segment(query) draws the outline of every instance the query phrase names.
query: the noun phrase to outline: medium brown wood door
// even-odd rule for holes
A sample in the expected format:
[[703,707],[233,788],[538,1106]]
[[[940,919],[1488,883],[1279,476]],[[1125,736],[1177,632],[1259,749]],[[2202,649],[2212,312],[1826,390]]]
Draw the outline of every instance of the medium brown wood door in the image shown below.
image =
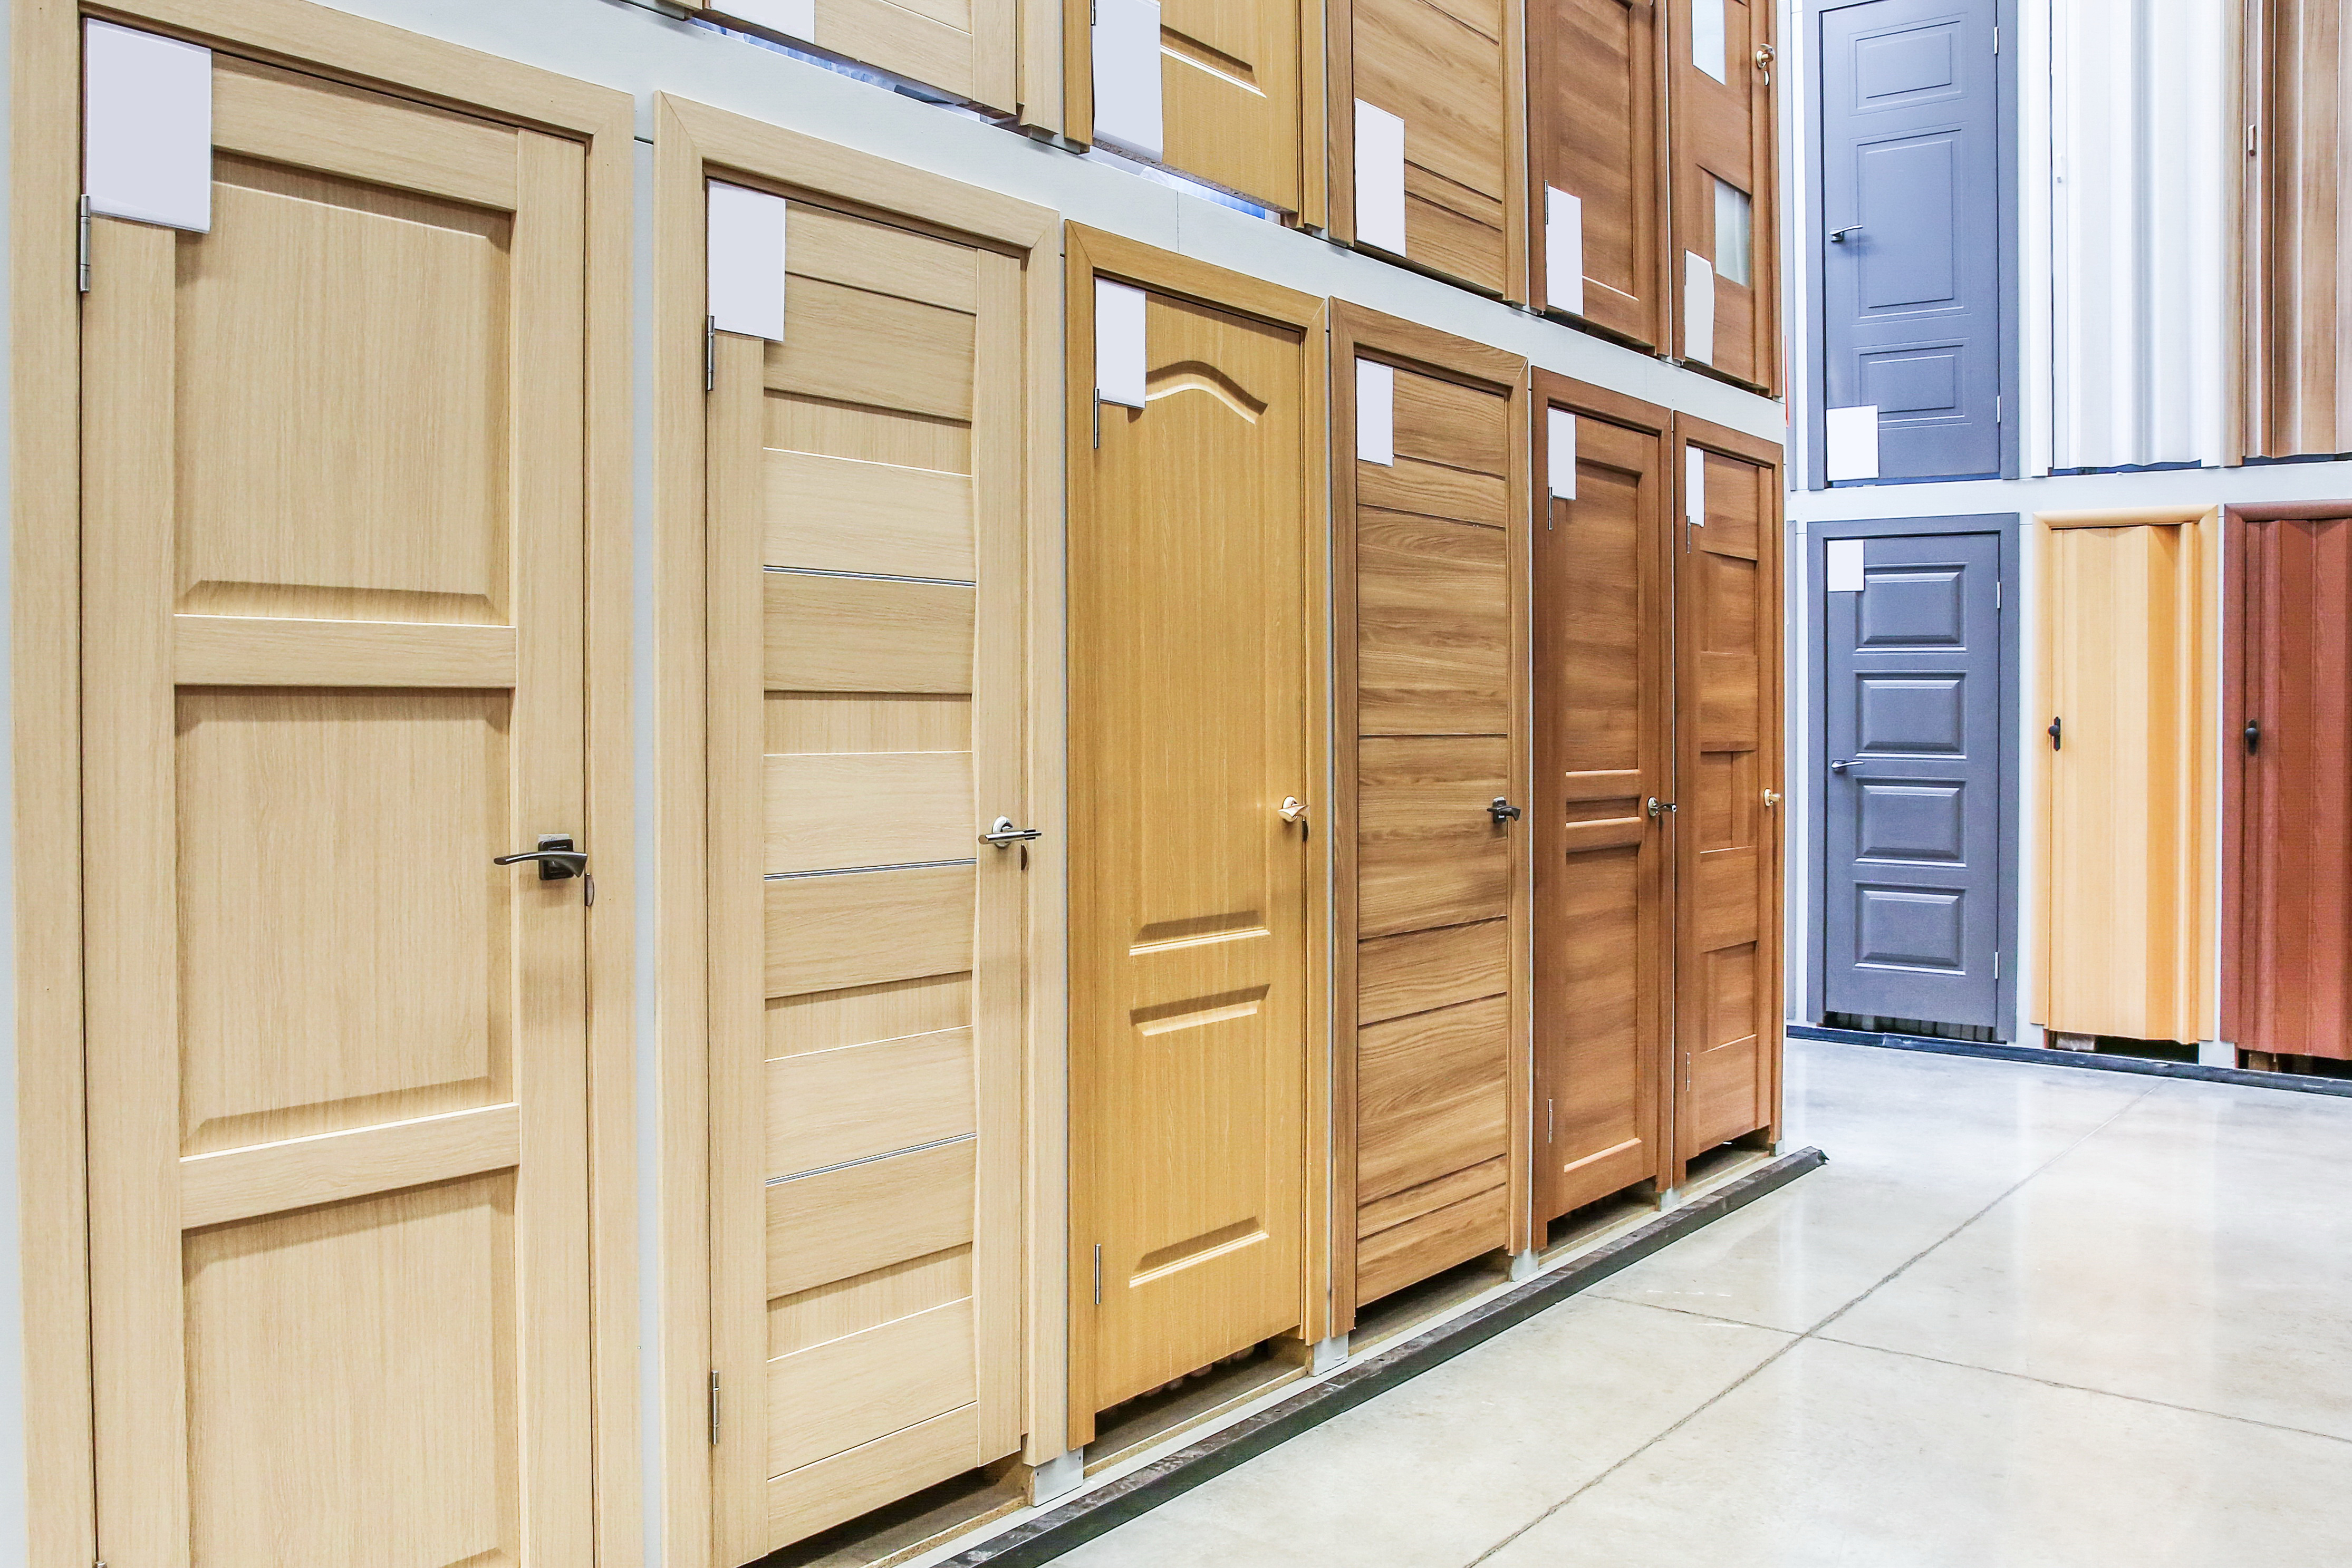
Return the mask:
[[1668,183],[1664,158],[1664,57],[1658,27],[1659,0],[1532,0],[1528,35],[1530,299],[1540,308],[1580,314],[1577,302],[1550,296],[1547,258],[1555,220],[1548,212],[1548,189],[1575,199],[1577,216],[1561,234],[1581,252],[1581,319],[1649,349],[1664,341],[1667,283],[1663,249]]
[[1021,1124],[1028,851],[979,842],[996,816],[1029,821],[1024,772],[1024,267],[1019,259],[794,200],[786,210],[786,315],[782,342],[719,333],[708,412],[714,1365],[722,1376],[719,1534],[727,1562],[750,1559],[1014,1450],[1020,1440]]
[[1344,233],[1364,238],[1354,225],[1354,100],[1360,99],[1398,117],[1404,122],[1404,241],[1408,260],[1509,299],[1523,298],[1526,210],[1519,175],[1522,126],[1520,15],[1517,5],[1491,0],[1351,0],[1333,13],[1333,25],[1346,26],[1348,79],[1333,89],[1334,202],[1348,217]]
[[2246,292],[2240,350],[2243,448],[2248,455],[2337,455],[2352,449],[2352,377],[2342,347],[2346,320],[2352,318],[2352,281],[2341,261],[2352,238],[2352,163],[2343,152],[2352,125],[2352,94],[2346,86],[2352,65],[2352,38],[2339,0],[2247,0],[2239,47],[2244,65],[2243,111],[2253,140],[2245,161],[2240,230]]
[[[1761,0],[1661,0],[1669,13],[1670,152],[1673,189],[1668,267],[1675,325],[1674,354],[1775,394],[1780,385],[1773,86],[1780,73],[1772,57],[1772,8]],[[1712,276],[1711,352],[1696,353],[1688,257],[1703,257]],[[1695,56],[1694,15],[1702,10],[1722,15],[1722,80],[1702,68]]]
[[2222,1036],[2245,1050],[2352,1060],[2352,508],[2343,517],[2232,519],[2233,610],[2226,651],[2236,701],[2224,737],[2237,757],[2227,839],[2235,845],[2225,941]]
[[[1307,481],[1320,486],[1321,406],[1304,331],[1206,302],[1269,297],[1296,319],[1315,319],[1314,301],[1073,228],[1070,703],[1073,1415],[1084,1441],[1094,1412],[1300,1324],[1304,1319],[1309,832],[1324,819],[1308,674],[1321,613],[1310,591]],[[1085,406],[1092,386],[1094,266],[1090,258],[1146,287],[1146,407]],[[1304,819],[1286,821],[1285,800],[1305,803]]]
[[[1397,319],[1344,304],[1333,309],[1339,711],[1343,716],[1335,829],[1344,838],[1339,891],[1344,1095],[1353,1135],[1340,1139],[1354,1263],[1339,1281],[1352,1307],[1512,1241],[1523,1161],[1526,977],[1523,622],[1525,570],[1523,361]],[[1363,424],[1393,439],[1366,455],[1359,432]],[[1360,399],[1385,395],[1386,407],[1360,408]],[[1358,361],[1379,366],[1366,383]]]
[[1779,449],[1686,416],[1675,416],[1679,549],[1676,555],[1676,923],[1677,1159],[1685,1160],[1720,1143],[1778,1124],[1781,1018],[1781,854],[1780,768],[1781,573]]
[[1287,212],[1298,212],[1304,198],[1306,156],[1302,114],[1303,49],[1300,5],[1293,0],[1162,0],[1160,11],[1164,161],[1167,165]]
[[215,55],[212,230],[199,235],[97,219],[83,313],[84,695],[90,1228],[100,1550],[121,1564],[517,1563],[567,1568],[592,1561],[586,1122],[587,884],[490,862],[584,830],[583,153],[579,145]]
[[[1538,436],[1534,562],[1535,799],[1535,1218],[1538,1224],[1662,1172],[1668,1145],[1665,1134],[1675,967],[1672,943],[1675,796],[1673,618],[1675,524],[1667,413],[1658,409],[1545,373],[1536,380],[1539,434],[1559,419],[1572,422],[1573,455]],[[1549,471],[1553,462],[1574,464],[1572,482]]]

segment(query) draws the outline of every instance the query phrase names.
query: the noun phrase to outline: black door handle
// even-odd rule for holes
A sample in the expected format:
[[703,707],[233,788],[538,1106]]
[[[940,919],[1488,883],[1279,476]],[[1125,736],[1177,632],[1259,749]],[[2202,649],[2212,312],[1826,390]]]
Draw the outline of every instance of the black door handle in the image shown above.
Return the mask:
[[2244,727],[2243,736],[2246,751],[2251,755],[2258,753],[2261,740],[2261,726],[2258,718],[2250,718]]
[[536,862],[541,882],[569,880],[584,874],[588,864],[588,854],[576,850],[572,837],[560,835],[541,835],[537,850],[494,858],[493,863],[500,866]]
[[2062,717],[2053,717],[2046,732],[2051,738],[2053,750],[2063,749],[2063,733],[2062,728],[2063,721]]
[[1500,826],[1521,818],[1522,809],[1508,802],[1507,798],[1497,796],[1487,809],[1496,825]]

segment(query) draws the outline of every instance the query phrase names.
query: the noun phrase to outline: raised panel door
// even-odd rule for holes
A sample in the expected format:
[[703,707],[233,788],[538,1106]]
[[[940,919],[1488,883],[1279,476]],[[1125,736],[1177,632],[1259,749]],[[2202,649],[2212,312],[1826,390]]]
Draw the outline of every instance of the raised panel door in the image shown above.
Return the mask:
[[581,146],[215,55],[210,233],[95,220],[83,313],[84,697],[90,1228],[100,1552],[117,1563],[577,1564],[592,1558],[586,1047],[588,883],[491,863],[550,833],[580,840],[584,815],[583,155]]

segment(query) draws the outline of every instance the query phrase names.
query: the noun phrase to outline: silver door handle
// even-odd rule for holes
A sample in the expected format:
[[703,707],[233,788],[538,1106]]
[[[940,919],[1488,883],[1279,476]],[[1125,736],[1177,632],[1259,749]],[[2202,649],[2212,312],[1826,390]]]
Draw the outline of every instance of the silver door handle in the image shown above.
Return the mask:
[[1015,842],[1024,842],[1035,841],[1042,837],[1042,831],[1033,828],[1017,828],[1008,817],[1001,816],[995,819],[989,831],[979,835],[979,841],[1002,850]]
[[536,862],[541,882],[569,880],[586,874],[588,854],[576,850],[572,838],[562,835],[541,835],[536,850],[493,858],[495,865],[505,866]]
[[1828,236],[1830,243],[1836,244],[1844,244],[1846,235],[1862,232],[1864,226],[1857,224],[1846,226],[1832,231]]
[[1837,759],[1830,762],[1829,766],[1831,772],[1843,776],[1853,764],[1850,759]]
[[1286,796],[1278,808],[1279,813],[1286,823],[1298,823],[1306,819],[1308,810],[1307,804],[1292,796]]
[[1648,816],[1654,819],[1661,819],[1664,815],[1675,811],[1676,808],[1675,802],[1665,802],[1653,797],[1647,800],[1646,809]]

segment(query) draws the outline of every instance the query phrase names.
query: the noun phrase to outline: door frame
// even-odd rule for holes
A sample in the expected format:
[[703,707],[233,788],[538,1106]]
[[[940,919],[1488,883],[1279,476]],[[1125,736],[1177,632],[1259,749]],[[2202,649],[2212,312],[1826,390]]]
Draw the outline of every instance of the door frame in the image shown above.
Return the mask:
[[705,510],[706,178],[712,174],[1026,258],[1024,336],[1028,405],[1024,444],[1028,739],[1025,765],[1039,841],[1030,846],[1028,1040],[1024,1068],[1023,1459],[1034,1466],[1063,1453],[1064,1319],[1037,1306],[1064,1299],[1066,1070],[1064,1049],[1066,862],[1061,429],[1062,308],[1058,216],[1045,208],[667,93],[656,93],[653,197],[655,593],[657,904],[665,917],[656,932],[660,1164],[658,1392],[652,1416],[660,1429],[664,1560],[678,1568],[728,1568],[719,1562],[708,1377],[712,1364],[709,1139],[709,898]]
[[[1528,486],[1531,465],[1528,362],[1517,356],[1346,301],[1329,305],[1330,547],[1332,808],[1327,853],[1333,864],[1330,1043],[1332,1064],[1331,1333],[1352,1329],[1357,1307],[1356,1160],[1359,724],[1358,705],[1356,385],[1353,366],[1359,356],[1506,398],[1510,402],[1507,493],[1511,697],[1508,787],[1517,800],[1533,800],[1532,598]],[[1531,1248],[1533,821],[1511,836],[1508,905],[1512,998],[1508,1065],[1508,1247],[1515,1256]]]
[[[1998,383],[2002,416],[1998,423],[2001,479],[2021,476],[2023,419],[2007,414],[2013,405],[2022,415],[2021,217],[2019,174],[2020,61],[2023,38],[2020,20],[2020,0],[1994,0],[1996,37],[2008,41],[1995,57],[1997,193],[1996,220],[2000,226],[1999,329],[1992,335],[2000,354]],[[1816,490],[1832,488],[1825,476],[1826,349],[1824,150],[1821,21],[1827,13],[1874,0],[1822,0],[1817,9],[1804,15],[1803,68],[1812,106],[1801,127],[1804,194],[1798,217],[1806,226],[1798,250],[1805,267],[1809,319],[1819,326],[1808,333],[1805,348],[1808,392],[1802,414],[1804,488]],[[1892,485],[1951,482],[1931,476],[1916,479],[1839,481],[1840,486]]]
[[1825,904],[1828,858],[1825,716],[1827,702],[1825,542],[1830,539],[1909,538],[1949,534],[1997,535],[2000,583],[2020,588],[2020,605],[2011,608],[2001,595],[1998,644],[2002,664],[1999,705],[1999,885],[1998,951],[2008,958],[1996,981],[1994,1010],[2006,1040],[2019,1038],[2017,982],[2022,961],[2018,946],[2021,926],[2019,864],[2021,803],[2019,726],[2022,691],[2022,514],[1989,513],[1810,524],[1804,540],[1806,612],[1810,625],[1806,653],[1806,775],[1807,897],[1814,917],[1808,921],[1805,1017],[1818,1025],[1825,1015],[1826,961]]
[[[1068,518],[1075,520],[1085,503],[1096,406],[1094,352],[1095,278],[1099,276],[1297,330],[1302,334],[1301,474],[1305,585],[1308,604],[1306,710],[1307,773],[1326,801],[1334,799],[1331,691],[1332,625],[1326,371],[1330,301],[1074,222],[1063,225],[1067,312],[1064,362],[1055,367],[1066,415]],[[1302,1337],[1312,1345],[1332,1333],[1331,1239],[1333,1221],[1332,876],[1334,831],[1308,836],[1305,916],[1304,1244],[1302,1249]],[[1072,1447],[1092,1440],[1097,1407],[1091,1404],[1090,1325],[1071,1311],[1067,1327],[1067,1435]],[[1075,1220],[1085,1200],[1081,1141],[1068,1136],[1067,1213]],[[1076,1092],[1066,1088],[1064,1126],[1074,1134]],[[1073,1301],[1078,1272],[1072,1256],[1061,1300]],[[1053,635],[1066,642],[1066,616]],[[1075,1250],[1078,1228],[1067,1231]]]
[[[86,1216],[81,925],[79,326],[75,262],[80,170],[80,6],[69,0],[16,0],[9,25],[14,100],[10,178],[12,311],[12,669],[16,908],[43,911],[15,925],[28,1552],[32,1568],[83,1568],[98,1559]],[[586,841],[597,852],[598,916],[587,925],[588,1096],[594,1514],[598,1563],[636,1562],[641,1540],[637,1411],[634,806],[631,719],[632,474],[629,343],[634,107],[628,95],[299,0],[118,0],[90,14],[248,57],[579,142],[585,151],[584,546]]]

